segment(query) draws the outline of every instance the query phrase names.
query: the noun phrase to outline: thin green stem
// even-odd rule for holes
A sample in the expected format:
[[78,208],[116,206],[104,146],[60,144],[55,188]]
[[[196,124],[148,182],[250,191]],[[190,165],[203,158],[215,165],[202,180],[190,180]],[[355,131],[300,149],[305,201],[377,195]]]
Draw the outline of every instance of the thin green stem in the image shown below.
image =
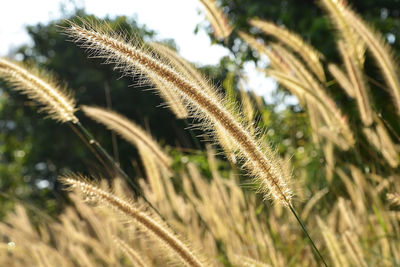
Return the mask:
[[329,267],[328,266],[320,252],[313,241],[308,232],[305,226],[302,221],[298,216],[296,212],[291,204],[289,204],[289,207],[291,211],[297,220],[301,227],[303,231],[307,237],[313,249],[313,250],[317,256],[316,258],[318,259],[319,257],[318,263],[320,259],[321,260],[325,267]]

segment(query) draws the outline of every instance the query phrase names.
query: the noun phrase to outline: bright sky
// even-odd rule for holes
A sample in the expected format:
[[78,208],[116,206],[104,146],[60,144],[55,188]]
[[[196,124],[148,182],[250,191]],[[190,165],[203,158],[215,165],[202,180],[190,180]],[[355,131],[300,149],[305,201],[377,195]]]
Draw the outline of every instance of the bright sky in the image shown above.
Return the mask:
[[[179,49],[180,54],[189,61],[202,65],[207,64],[217,64],[220,58],[229,54],[228,50],[218,45],[212,45],[210,40],[205,31],[201,30],[195,35],[194,30],[197,24],[204,23],[204,15],[198,11],[203,10],[198,0],[112,0],[108,1],[94,0],[74,0],[80,8],[85,6],[86,11],[100,17],[117,15],[136,16],[138,23],[146,25],[157,32],[159,39],[168,38],[174,39]],[[60,3],[68,11],[72,10],[71,0],[10,0],[0,8],[0,56],[7,55],[11,49],[15,48],[22,44],[31,42],[25,30],[25,26],[37,24],[39,22],[45,23],[50,20],[61,18]],[[250,81],[246,87],[265,97],[267,101],[271,101],[271,93],[277,87],[273,79],[265,79],[264,75],[256,72],[254,64],[250,63],[245,68]]]
[[[101,17],[108,15],[112,16],[119,15],[136,16],[140,24],[145,24],[151,29],[157,30],[160,39],[165,38],[173,38],[178,45],[181,55],[192,62],[203,64],[217,64],[221,57],[228,54],[227,50],[221,46],[217,45],[212,45],[207,35],[203,30],[194,35],[194,30],[196,25],[204,20],[203,15],[199,13],[201,6],[197,0],[114,0],[108,1],[92,0],[76,1],[78,6],[85,6],[86,11]],[[25,26],[60,18],[60,4],[65,4],[66,10],[70,10],[72,6],[68,0],[12,0],[3,5],[0,12],[0,55],[4,55],[8,52],[10,47],[16,47],[22,43],[30,41],[24,29]]]

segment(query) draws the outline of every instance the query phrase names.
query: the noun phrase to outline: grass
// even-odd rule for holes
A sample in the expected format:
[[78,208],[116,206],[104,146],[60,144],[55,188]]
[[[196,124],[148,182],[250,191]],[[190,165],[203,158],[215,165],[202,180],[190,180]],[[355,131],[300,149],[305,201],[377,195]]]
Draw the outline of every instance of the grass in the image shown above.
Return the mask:
[[[241,90],[238,103],[226,98],[190,64],[173,51],[161,44],[146,45],[140,40],[127,40],[111,31],[106,23],[82,20],[78,23],[70,23],[62,30],[91,55],[105,59],[125,75],[138,76],[154,85],[178,119],[196,118],[205,132],[211,133],[214,146],[207,146],[207,151],[199,153],[206,157],[210,177],[206,177],[189,153],[180,153],[181,168],[177,168],[168,152],[148,133],[127,118],[110,110],[83,106],[84,113],[118,134],[138,148],[146,173],[145,180],[133,181],[83,126],[75,114],[77,101],[46,74],[6,59],[0,59],[0,76],[16,89],[42,104],[51,118],[63,123],[69,123],[98,156],[101,163],[110,165],[116,170],[111,187],[100,179],[96,184],[81,175],[69,174],[60,179],[73,191],[69,193],[73,206],[66,208],[57,220],[43,220],[34,226],[25,210],[32,207],[19,205],[0,226],[5,241],[0,249],[0,263],[22,266],[32,262],[40,266],[110,266],[131,264],[135,266],[163,266],[170,264],[193,266],[215,265],[236,266],[329,266],[391,266],[400,264],[400,231],[398,207],[399,203],[399,146],[393,138],[397,134],[388,119],[378,111],[370,92],[381,89],[371,83],[364,67],[365,53],[371,53],[391,94],[393,110],[398,108],[398,68],[389,47],[377,33],[341,1],[325,0],[320,3],[328,13],[337,30],[338,50],[343,59],[342,63],[325,62],[324,56],[298,35],[271,22],[252,19],[248,23],[276,39],[278,43],[267,44],[261,41],[262,37],[238,30],[238,36],[253,49],[271,58],[271,64],[265,72],[298,98],[301,106],[307,113],[314,136],[313,141],[325,160],[318,171],[325,171],[324,187],[317,190],[301,166],[291,167],[290,155],[281,155],[269,142],[269,134],[262,134],[260,129],[266,126],[264,121],[256,123],[254,112],[258,111],[256,97]],[[235,31],[213,1],[201,1],[205,6],[218,39],[226,39]],[[328,93],[333,85],[354,101],[346,103],[358,112],[349,113]],[[237,176],[244,174],[251,179],[262,199],[242,185]],[[215,155],[216,144],[222,148],[230,165]],[[136,194],[134,200],[128,200],[131,192],[127,183],[132,183]],[[300,203],[296,195],[307,200]]]

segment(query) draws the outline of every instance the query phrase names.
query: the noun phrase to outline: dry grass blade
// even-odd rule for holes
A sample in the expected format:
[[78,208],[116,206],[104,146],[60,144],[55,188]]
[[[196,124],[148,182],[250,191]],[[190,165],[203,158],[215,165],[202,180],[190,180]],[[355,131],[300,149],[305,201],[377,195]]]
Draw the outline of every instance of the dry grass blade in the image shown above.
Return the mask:
[[347,7],[343,9],[346,18],[350,23],[355,31],[360,35],[366,44],[375,59],[381,70],[383,76],[389,88],[393,98],[394,103],[396,107],[398,113],[400,116],[400,88],[399,69],[394,59],[393,53],[391,51],[390,46],[385,43],[384,39],[381,34],[375,31],[369,26],[357,15]]
[[260,184],[260,188],[266,197],[271,196],[280,203],[286,205],[290,205],[291,201],[292,193],[288,186],[289,176],[287,175],[289,172],[285,170],[281,160],[271,148],[263,144],[262,140],[255,137],[243,126],[241,122],[237,121],[236,116],[226,109],[222,100],[206,93],[195,83],[187,79],[181,75],[175,70],[133,44],[128,44],[119,37],[103,33],[92,24],[83,27],[73,23],[64,31],[83,46],[91,50],[95,55],[105,58],[112,62],[116,62],[123,68],[126,73],[130,73],[135,70],[140,72],[149,76],[156,76],[166,82],[171,84],[177,91],[189,104],[193,110],[193,114],[198,118],[203,119],[203,126],[208,127],[218,125],[224,128],[234,141],[239,148],[240,155],[245,161],[244,165],[255,179]]
[[31,99],[35,100],[45,106],[41,109],[48,113],[50,117],[61,122],[66,122],[70,121],[74,123],[78,122],[78,118],[74,115],[75,109],[75,102],[70,93],[66,92],[66,89],[58,85],[50,75],[43,73],[39,73],[39,71],[32,68],[29,68],[5,58],[0,58],[0,77],[4,79],[12,85],[15,89],[27,95]]
[[83,106],[82,109],[86,115],[96,121],[105,125],[109,129],[116,132],[126,140],[134,145],[138,147],[142,145],[146,147],[155,157],[154,158],[168,169],[172,161],[168,155],[167,155],[153,138],[140,127],[125,117],[121,115],[111,111],[104,109],[95,107]]
[[177,238],[174,234],[149,214],[140,210],[131,202],[119,198],[111,193],[101,189],[100,188],[85,181],[87,179],[78,175],[71,175],[60,178],[64,184],[77,189],[90,199],[104,204],[113,208],[134,221],[136,225],[137,225],[147,233],[159,239],[165,246],[176,254],[186,266],[203,266],[203,264],[184,243]]
[[325,75],[324,70],[319,60],[323,57],[317,50],[315,50],[312,46],[308,44],[297,34],[290,31],[271,22],[255,19],[250,20],[251,25],[262,30],[266,34],[273,36],[281,42],[289,47],[300,55],[311,69],[316,75],[323,83],[326,79]]

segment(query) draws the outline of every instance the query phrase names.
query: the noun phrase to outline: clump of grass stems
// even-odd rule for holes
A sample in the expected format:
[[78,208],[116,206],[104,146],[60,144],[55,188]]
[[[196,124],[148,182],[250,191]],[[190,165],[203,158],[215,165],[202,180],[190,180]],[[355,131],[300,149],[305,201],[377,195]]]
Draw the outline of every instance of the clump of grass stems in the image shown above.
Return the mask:
[[87,49],[92,56],[105,58],[107,63],[113,63],[126,74],[144,74],[150,77],[155,77],[172,86],[181,97],[187,101],[192,110],[192,114],[203,121],[202,125],[206,128],[215,129],[216,126],[221,127],[226,131],[238,147],[237,151],[244,162],[243,166],[247,169],[249,173],[259,185],[259,190],[264,193],[265,198],[271,197],[280,204],[288,207],[295,216],[311,243],[319,258],[325,263],[321,255],[307,232],[303,223],[296,213],[291,203],[292,193],[288,185],[290,178],[283,162],[270,147],[262,143],[260,139],[250,133],[230,110],[226,109],[222,99],[204,92],[199,85],[185,77],[158,58],[140,48],[141,44],[137,41],[128,43],[119,36],[108,31],[108,26],[83,20],[82,26],[70,21],[68,27],[64,28],[64,32],[75,42]]

